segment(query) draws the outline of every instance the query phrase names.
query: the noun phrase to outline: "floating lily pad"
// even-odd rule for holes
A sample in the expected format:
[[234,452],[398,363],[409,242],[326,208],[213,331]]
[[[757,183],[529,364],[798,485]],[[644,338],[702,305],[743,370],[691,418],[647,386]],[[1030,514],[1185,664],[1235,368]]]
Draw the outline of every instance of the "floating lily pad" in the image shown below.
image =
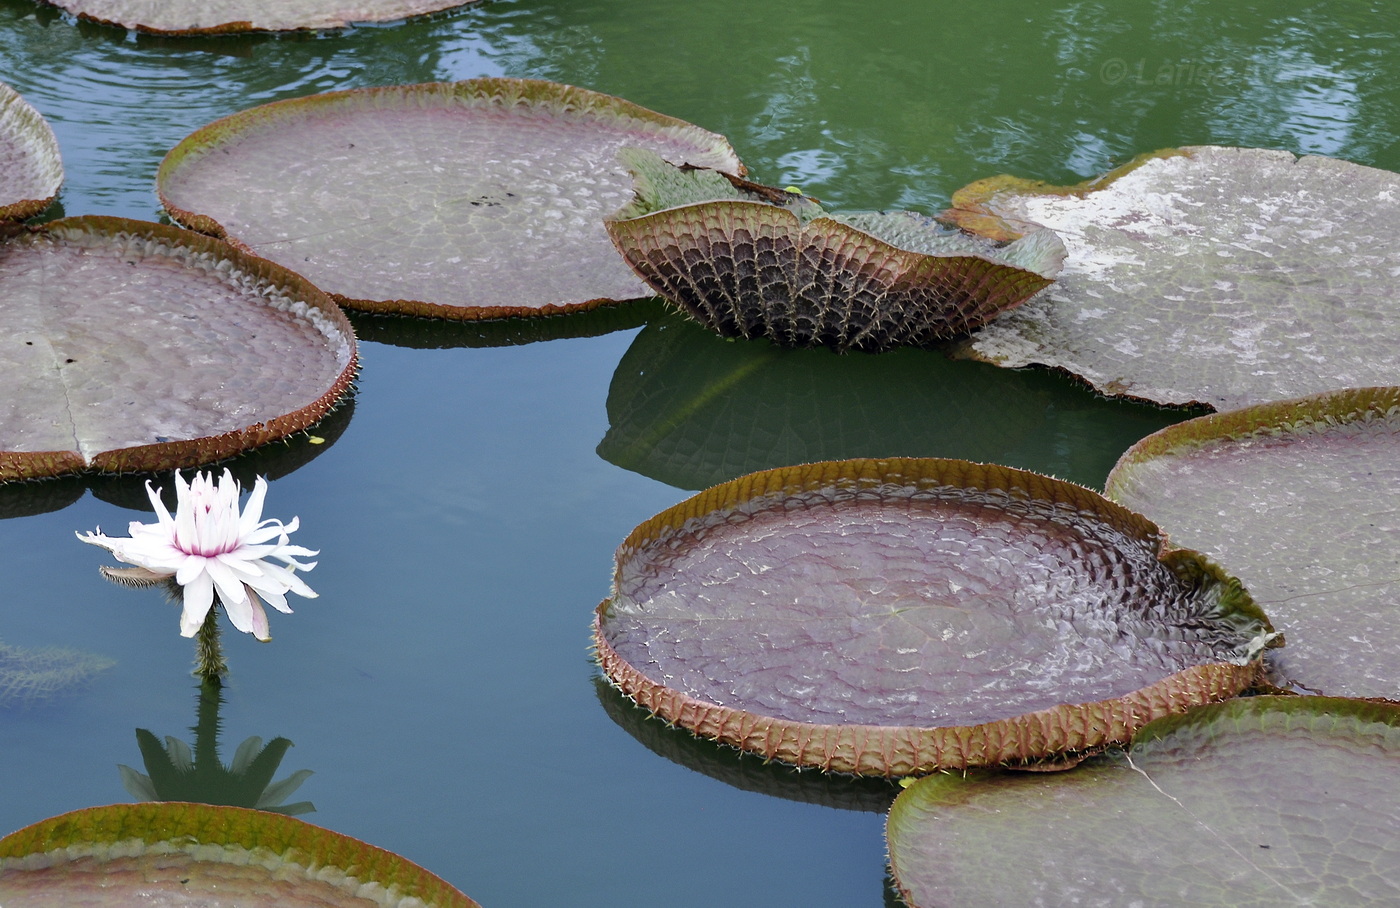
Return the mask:
[[86,470],[113,472],[170,469],[215,461],[302,430],[323,416],[348,391],[356,368],[356,344],[348,322],[331,300],[300,276],[213,239],[166,226],[116,218],[86,217],[56,221],[39,228],[11,228],[0,248],[0,394],[0,479],[36,477]]
[[33,649],[16,647],[0,641],[0,707],[29,706],[81,686],[103,671],[115,664],[112,660],[98,655],[65,648],[49,647]]
[[1228,701],[1147,725],[1126,754],[1118,752],[1057,774],[942,774],[921,779],[897,798],[886,824],[890,859],[900,891],[911,908],[963,905],[1197,906],[1372,905],[1400,903],[1400,824],[1394,808],[1394,783],[1400,771],[1400,705],[1310,697],[1254,697]]
[[220,34],[254,31],[281,31],[342,28],[358,22],[386,22],[463,6],[476,0],[361,0],[357,3],[348,3],[343,0],[204,0],[200,2],[172,2],[168,0],[45,0],[82,18],[144,32],[180,34]]
[[601,221],[631,198],[630,179],[616,155],[623,146],[645,146],[675,161],[741,171],[737,157],[722,137],[612,96],[541,80],[481,79],[455,83],[410,85],[330,93],[263,105],[210,124],[181,141],[166,157],[157,174],[160,197],[173,218],[186,226],[220,236],[299,272],[351,308],[462,319],[550,314],[651,295],[614,251]]
[[624,258],[653,289],[701,323],[727,337],[765,337],[782,346],[878,351],[901,345],[927,345],[968,333],[1047,286],[1058,272],[1065,248],[1052,232],[1040,229],[1006,246],[944,227],[912,211],[831,215],[814,199],[707,171],[674,167],[649,151],[629,149],[622,154],[635,177],[637,198],[607,222],[608,231]]
[[25,219],[41,212],[55,199],[63,179],[63,171],[58,143],[51,127],[41,115],[8,85],[0,82],[0,221]]
[[245,808],[186,803],[143,803],[86,808],[45,820],[0,839],[0,903],[10,906],[127,906],[137,904],[260,906],[424,906],[428,908],[471,908],[478,904],[425,869],[393,853],[288,816]]
[[1123,455],[1106,483],[1107,495],[1157,521],[1176,543],[1204,551],[1242,579],[1288,637],[1289,647],[1272,655],[1277,681],[1335,696],[1400,698],[1400,387],[1337,392],[1199,418],[1170,427],[1142,440]]
[[788,763],[861,774],[892,775],[1056,757],[1125,740],[1147,720],[1236,694],[1253,679],[1271,628],[1240,585],[1192,551],[1164,551],[1153,524],[1082,487],[1027,472],[960,461],[907,459],[830,462],[757,473],[714,487],[656,516],[635,529],[618,551],[613,596],[598,608],[594,637],[602,669],[624,693],[662,718],[720,742]]
[[1048,226],[1064,237],[1070,252],[1057,284],[969,340],[968,354],[1003,366],[1047,365],[1078,374],[1101,392],[1175,405],[1197,402],[1222,410],[1344,388],[1400,383],[1400,313],[1394,284],[1400,265],[1400,175],[1339,160],[1259,149],[1202,146],[1150,154],[1091,182],[1063,188],[1003,176],[975,183],[956,193],[947,218],[993,237],[1006,238],[1032,226]]

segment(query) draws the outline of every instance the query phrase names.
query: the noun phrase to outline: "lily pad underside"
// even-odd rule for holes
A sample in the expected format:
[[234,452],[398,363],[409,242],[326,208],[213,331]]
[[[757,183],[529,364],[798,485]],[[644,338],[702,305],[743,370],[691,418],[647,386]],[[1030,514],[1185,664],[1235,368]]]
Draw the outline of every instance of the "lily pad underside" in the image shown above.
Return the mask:
[[614,97],[565,85],[533,80],[479,79],[464,82],[399,86],[338,92],[266,104],[220,120],[191,134],[167,155],[158,172],[160,199],[175,220],[295,269],[350,308],[459,319],[547,315],[652,295],[615,253],[602,221],[631,198],[630,179],[616,156],[623,146],[649,147],[668,159],[741,172],[742,166],[723,137]]
[[58,143],[51,127],[41,115],[8,85],[0,82],[0,221],[25,219],[41,212],[55,199],[63,179],[63,171]]
[[623,154],[636,180],[637,199],[607,222],[608,231],[624,258],[650,287],[704,325],[726,337],[765,337],[782,346],[877,352],[901,345],[924,346],[968,333],[1048,285],[1058,272],[1065,248],[1051,231],[1039,231],[1004,246],[945,227],[912,211],[829,215],[815,199],[706,171],[676,168],[650,153],[630,149]]
[[343,28],[359,22],[387,22],[463,6],[476,0],[361,0],[356,4],[338,0],[204,0],[200,2],[172,2],[168,0],[45,0],[54,5],[81,18],[143,32],[177,34],[219,34],[258,31],[284,31]]
[[300,431],[323,417],[349,389],[356,369],[356,343],[348,322],[332,301],[301,277],[208,237],[165,226],[118,218],[84,217],[56,221],[39,228],[12,228],[0,249],[0,407],[0,480],[49,476],[88,470],[115,472],[163,470],[209,463]]
[[1210,706],[1145,726],[1126,754],[1119,751],[1058,774],[941,774],[920,780],[898,797],[886,822],[889,851],[896,885],[911,908],[960,905],[1077,905],[1085,908],[1207,906],[1254,908],[1299,905],[1358,906],[1400,903],[1400,823],[1394,809],[1394,780],[1400,772],[1400,705],[1312,697],[1250,697]]
[[833,461],[752,474],[705,491],[640,525],[618,549],[613,596],[598,608],[594,639],[604,672],[623,693],[662,718],[708,738],[787,763],[865,775],[906,775],[939,769],[1057,758],[1124,740],[1149,719],[1236,694],[1253,680],[1270,626],[1240,586],[1194,552],[1164,552],[1155,526],[1086,489],[1033,473],[949,459]]
[[1062,236],[1070,252],[1057,284],[969,340],[965,354],[1011,368],[1040,363],[1077,374],[1105,394],[1135,397],[1170,405],[1199,403],[1223,410],[1343,388],[1400,384],[1400,308],[1395,287],[1400,258],[1400,175],[1334,159],[1261,149],[1197,146],[1152,153],[1091,182],[1063,188],[1004,176],[981,181],[958,191],[944,217],[993,237],[1011,237],[1033,225],[1050,227]]
[[1199,418],[1172,426],[1142,440],[1124,454],[1105,484],[1108,496],[1156,521],[1176,544],[1202,550],[1243,580],[1288,637],[1289,647],[1270,656],[1276,683],[1331,695],[1400,699],[1400,387],[1336,392]]
[[429,908],[475,908],[477,903],[423,868],[391,852],[282,814],[236,807],[172,802],[112,805],[78,810],[39,822],[0,839],[0,904],[100,908],[135,905],[274,905],[287,908],[362,908],[419,905]]

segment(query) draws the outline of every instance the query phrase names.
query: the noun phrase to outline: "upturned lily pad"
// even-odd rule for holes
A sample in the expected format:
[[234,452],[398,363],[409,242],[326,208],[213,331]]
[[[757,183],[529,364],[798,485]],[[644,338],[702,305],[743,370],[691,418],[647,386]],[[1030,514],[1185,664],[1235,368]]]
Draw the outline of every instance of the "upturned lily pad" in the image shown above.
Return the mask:
[[935,221],[912,212],[830,214],[814,199],[709,171],[677,167],[646,151],[629,149],[622,154],[636,180],[636,199],[607,222],[608,231],[625,259],[650,287],[701,323],[727,337],[765,337],[782,346],[878,351],[901,345],[922,346],[966,334],[1051,283],[1065,254],[1062,242],[1049,230],[1034,231],[1007,246],[943,227]]
[[58,143],[52,129],[39,113],[8,85],[0,82],[0,221],[25,219],[41,212],[55,199],[63,179],[63,171]]
[[288,816],[245,808],[186,803],[119,804],[78,810],[36,823],[0,839],[0,905],[75,906],[183,905],[274,906],[289,908],[422,905],[426,908],[473,908],[477,903],[425,869],[393,853]]
[[1203,417],[1173,426],[1141,441],[1125,453],[1105,484],[1108,496],[1158,522],[1176,544],[1203,550],[1240,578],[1288,636],[1289,646],[1271,658],[1277,682],[1336,696],[1400,698],[1400,387],[1336,392]]
[[172,2],[168,0],[45,0],[81,18],[144,32],[180,34],[219,34],[254,31],[281,31],[342,28],[358,22],[386,22],[463,6],[476,0],[361,0],[357,3],[348,3],[344,0],[204,0],[200,2]]
[[84,217],[61,220],[36,228],[11,227],[0,246],[0,396],[0,480],[91,470],[110,472],[171,469],[215,461],[302,430],[322,417],[349,389],[356,367],[356,343],[348,322],[331,300],[300,276],[210,238],[171,227],[117,218]]
[[1084,488],[1029,472],[959,461],[907,459],[830,462],[757,473],[714,487],[656,516],[635,529],[618,550],[613,595],[598,608],[594,640],[604,672],[624,693],[662,718],[709,738],[788,763],[856,774],[894,775],[1058,757],[1123,741],[1148,720],[1236,694],[1253,680],[1272,629],[1241,586],[1193,551],[1165,551],[1155,525]]
[[613,250],[601,220],[631,198],[630,181],[616,154],[624,146],[644,146],[672,160],[738,171],[743,168],[723,137],[612,96],[546,81],[479,79],[454,83],[409,85],[330,93],[268,104],[217,121],[193,133],[168,153],[157,174],[160,197],[173,218],[188,227],[228,238],[234,244],[296,270],[350,308],[462,319],[550,314],[651,295]]
[[1335,159],[1260,149],[1196,146],[1148,154],[1110,173],[1078,186],[1058,187],[1005,176],[974,183],[955,194],[947,218],[992,237],[1007,238],[1033,227],[1051,227],[1064,238],[1070,252],[1057,284],[968,341],[967,354],[1007,367],[1046,364],[1080,376],[1102,392],[1175,405],[1197,402],[1222,410],[1344,388],[1400,383],[1400,306],[1396,305],[1395,275],[1400,272],[1400,175]]
[[1400,770],[1400,705],[1308,697],[1250,697],[1206,707],[1144,727],[1126,754],[1120,751],[1060,774],[942,774],[921,779],[898,797],[886,823],[889,852],[897,885],[910,908],[965,905],[1206,906],[1237,908],[1291,905],[1376,905],[1400,903],[1400,823],[1395,812],[1394,785]]

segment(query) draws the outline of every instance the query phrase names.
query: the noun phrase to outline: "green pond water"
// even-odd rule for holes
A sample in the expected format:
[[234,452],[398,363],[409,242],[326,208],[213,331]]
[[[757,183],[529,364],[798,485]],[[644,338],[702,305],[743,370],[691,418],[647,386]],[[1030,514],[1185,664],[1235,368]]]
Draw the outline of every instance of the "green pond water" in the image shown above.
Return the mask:
[[[770,767],[649,721],[600,682],[589,652],[592,609],[607,595],[613,549],[636,524],[699,488],[750,470],[812,459],[866,455],[956,456],[1026,467],[1096,486],[1128,444],[1183,414],[1099,399],[1064,376],[947,362],[934,351],[846,357],[719,341],[650,302],[537,329],[446,326],[357,318],[364,366],[353,402],[317,431],[328,443],[280,445],[236,463],[240,476],[272,475],[268,515],[303,521],[295,541],[323,551],[309,582],[321,595],[272,618],[273,643],[225,633],[232,671],[221,712],[225,760],[247,736],[294,740],[280,772],[315,771],[292,799],[315,802],[306,819],[398,852],[440,874],[486,906],[871,906],[889,904],[882,823],[895,788]],[[68,172],[60,212],[159,219],[153,172],[166,150],[203,123],[252,105],[331,89],[500,75],[559,80],[618,95],[726,135],[758,181],[800,187],[838,208],[940,210],[965,182],[1003,172],[1058,182],[1079,181],[1153,148],[1204,143],[1276,147],[1400,170],[1400,8],[1381,2],[855,2],[579,2],[503,0],[396,25],[317,36],[166,40],[75,22],[29,0],[0,0],[0,75],[51,121]],[[72,532],[145,519],[140,478],[0,487],[1,642],[15,648],[72,647],[115,663],[84,687],[0,709],[0,833],[75,808],[129,800],[117,764],[142,768],[135,729],[190,739],[198,700],[174,605],[102,581],[103,552],[79,544]]]

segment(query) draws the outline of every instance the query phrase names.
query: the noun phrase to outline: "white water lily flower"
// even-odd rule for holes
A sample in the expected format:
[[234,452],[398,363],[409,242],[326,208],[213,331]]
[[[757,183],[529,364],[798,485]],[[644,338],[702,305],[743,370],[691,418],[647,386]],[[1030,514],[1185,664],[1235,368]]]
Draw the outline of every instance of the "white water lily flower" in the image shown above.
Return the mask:
[[97,532],[77,535],[82,541],[108,549],[117,559],[137,567],[128,569],[103,568],[108,578],[133,585],[148,585],[172,579],[180,588],[183,601],[181,632],[186,638],[196,635],[213,604],[215,592],[236,629],[265,641],[270,639],[264,601],[283,613],[292,613],[284,595],[290,591],[309,599],[318,596],[294,572],[311,570],[316,565],[295,560],[319,553],[289,543],[289,535],[299,527],[298,517],[287,523],[261,517],[268,482],[260,476],[241,514],[239,507],[241,487],[227,468],[217,483],[209,473],[198,473],[189,483],[176,471],[177,508],[173,518],[149,481],[146,487],[159,521],[149,525],[133,521],[129,527],[130,538],[111,538]]

